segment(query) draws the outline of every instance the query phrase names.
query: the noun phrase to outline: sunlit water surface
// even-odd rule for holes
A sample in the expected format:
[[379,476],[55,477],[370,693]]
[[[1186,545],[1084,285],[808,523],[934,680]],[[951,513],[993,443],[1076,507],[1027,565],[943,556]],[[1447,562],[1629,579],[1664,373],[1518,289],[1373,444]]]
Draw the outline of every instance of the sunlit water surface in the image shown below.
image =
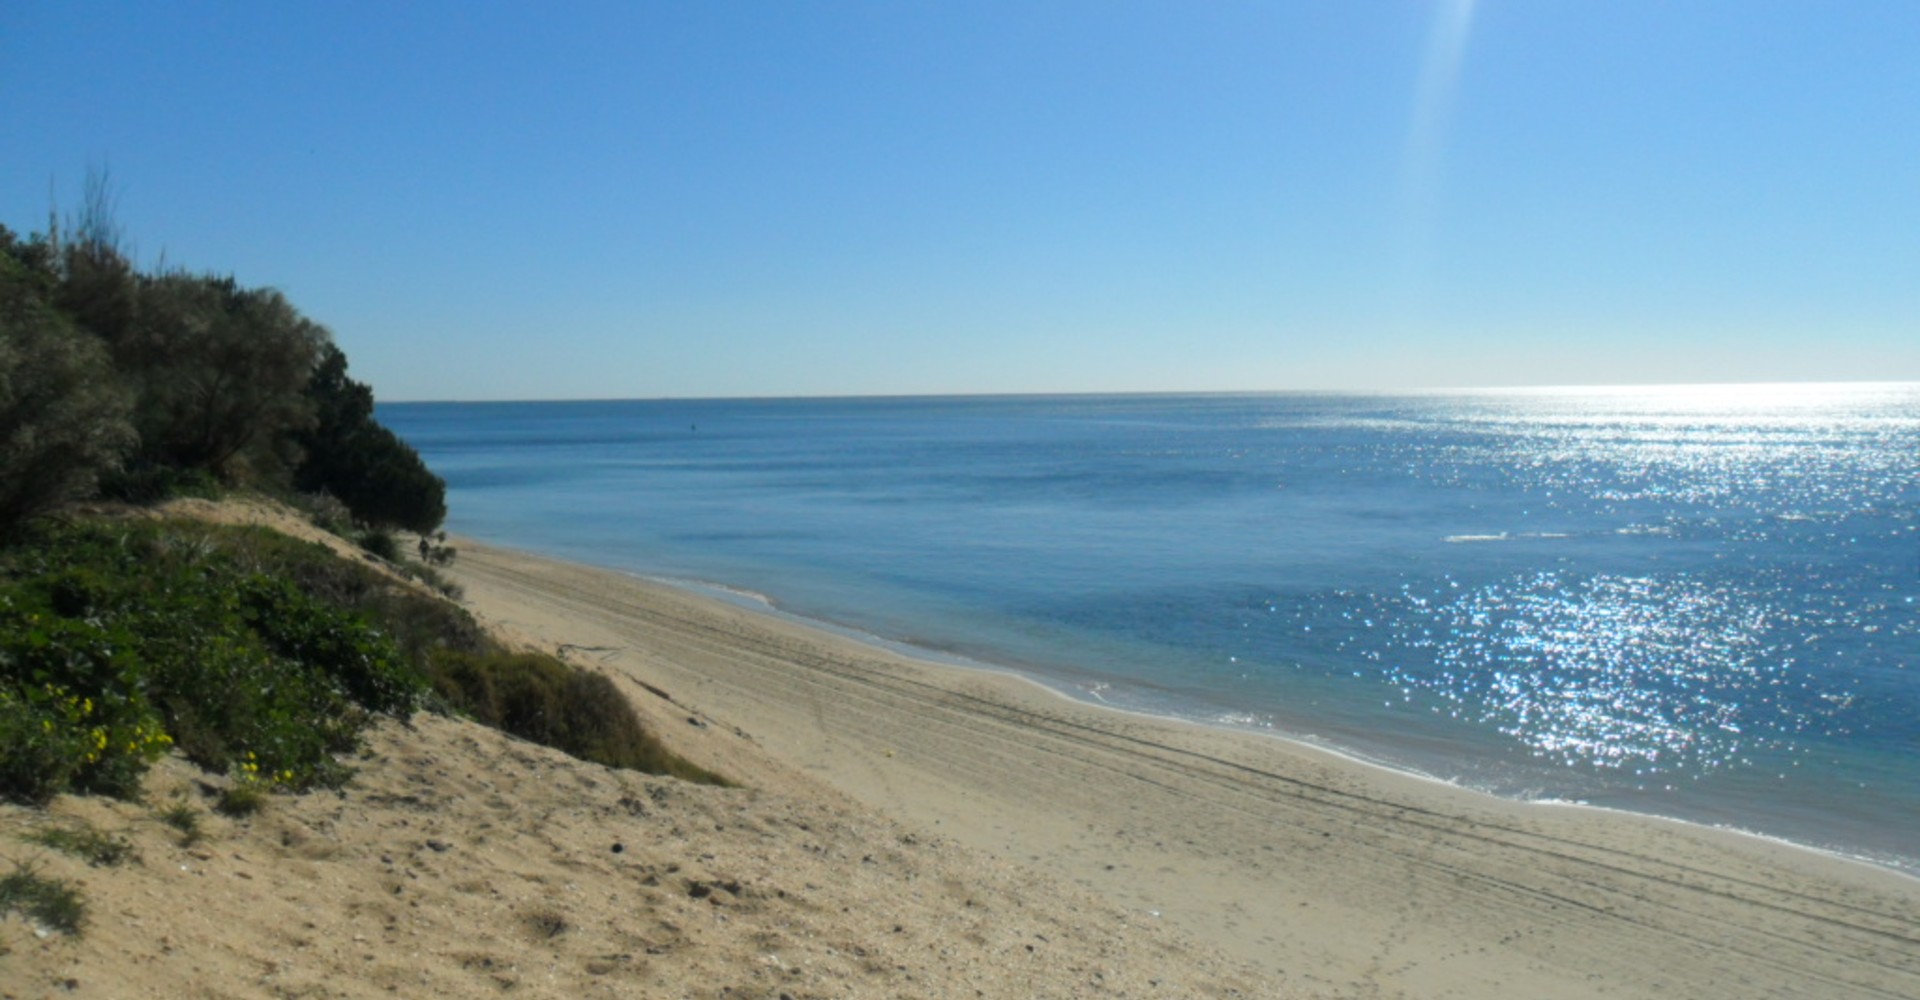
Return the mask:
[[1570,799],[1727,824],[1920,868],[1920,522],[1920,386],[1884,385],[1509,391],[1401,396],[1282,395],[387,405],[379,413],[448,478],[454,531],[639,573],[761,593],[785,611],[1032,674],[1072,693],[1109,703],[1321,740],[1371,758],[1508,795]]

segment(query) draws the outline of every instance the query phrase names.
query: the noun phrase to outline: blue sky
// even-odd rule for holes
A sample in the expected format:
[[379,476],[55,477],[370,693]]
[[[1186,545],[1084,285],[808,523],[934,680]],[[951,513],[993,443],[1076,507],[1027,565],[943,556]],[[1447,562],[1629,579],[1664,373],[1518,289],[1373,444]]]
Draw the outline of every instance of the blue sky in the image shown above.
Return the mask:
[[597,3],[13,3],[0,4],[0,221],[21,232],[45,229],[50,198],[71,210],[89,166],[107,165],[137,257],[277,287],[336,334],[358,375],[387,400],[985,392],[1354,389],[1499,385],[1920,378],[1920,3],[1447,0],[1443,2]]

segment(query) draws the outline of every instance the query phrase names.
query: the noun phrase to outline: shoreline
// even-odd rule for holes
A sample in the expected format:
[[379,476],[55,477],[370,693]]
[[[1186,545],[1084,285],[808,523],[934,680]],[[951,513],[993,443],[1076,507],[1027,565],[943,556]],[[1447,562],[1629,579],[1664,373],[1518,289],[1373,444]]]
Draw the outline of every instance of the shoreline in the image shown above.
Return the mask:
[[[1601,804],[1574,798],[1516,796],[1467,783],[1311,734],[1292,733],[1273,726],[1246,725],[1109,701],[1090,688],[1076,695],[1071,676],[1050,677],[1045,665],[1011,666],[974,657],[962,652],[925,647],[880,635],[862,627],[789,611],[771,594],[723,583],[611,568],[460,536],[460,546],[482,546],[608,573],[689,594],[767,616],[793,627],[823,631],[902,658],[942,667],[1007,677],[1078,706],[1172,724],[1187,725],[1258,739],[1270,739],[1397,776],[1523,806],[1537,805],[1581,809],[1678,824],[1729,835],[1739,836],[1881,870],[1920,882],[1920,856],[1883,855],[1802,841],[1783,834],[1625,806]],[[1086,673],[1087,683],[1095,683],[1096,674]]]
[[1319,992],[1349,996],[1356,982],[1422,997],[1526,993],[1577,996],[1659,991],[1704,997],[1807,993],[1875,995],[1920,993],[1919,881],[1900,870],[1755,834],[1593,806],[1501,799],[1438,778],[1407,774],[1297,738],[1162,717],[1082,700],[1019,673],[938,663],[676,585],[465,540],[453,571],[477,613],[538,643],[567,644],[644,692],[665,696],[692,726],[666,736],[711,766],[796,772],[906,824],[1086,888]]

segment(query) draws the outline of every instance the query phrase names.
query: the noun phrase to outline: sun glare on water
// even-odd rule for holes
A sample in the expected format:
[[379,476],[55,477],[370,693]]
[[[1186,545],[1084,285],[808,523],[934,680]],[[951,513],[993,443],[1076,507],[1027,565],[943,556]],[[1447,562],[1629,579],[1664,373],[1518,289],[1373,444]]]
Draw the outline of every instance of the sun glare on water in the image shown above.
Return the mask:
[[1513,397],[1539,403],[1556,402],[1566,411],[1589,410],[1626,418],[1724,420],[1766,422],[1814,419],[1827,415],[1838,416],[1920,395],[1920,383],[1767,383],[1525,387],[1489,390],[1489,395]]

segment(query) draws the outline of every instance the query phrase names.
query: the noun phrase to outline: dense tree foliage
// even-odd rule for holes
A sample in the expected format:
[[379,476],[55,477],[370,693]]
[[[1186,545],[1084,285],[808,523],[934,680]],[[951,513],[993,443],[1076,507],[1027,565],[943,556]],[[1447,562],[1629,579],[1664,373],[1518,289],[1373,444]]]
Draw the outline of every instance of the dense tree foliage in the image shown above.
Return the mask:
[[116,497],[153,500],[189,481],[330,493],[366,526],[432,532],[445,517],[444,485],[406,444],[374,420],[371,390],[346,376],[346,360],[325,328],[305,317],[276,289],[244,287],[231,277],[173,271],[142,273],[124,253],[103,178],[90,178],[83,210],[64,241],[58,227],[24,240],[0,226],[0,536],[103,483]]
[[427,535],[445,519],[444,482],[430,472],[413,449],[373,418],[374,401],[371,389],[347,376],[347,358],[330,342],[321,346],[321,356],[304,392],[314,411],[314,424],[295,436],[305,458],[295,473],[294,486],[306,492],[329,492],[343,502],[357,519],[374,524],[389,524]]
[[242,288],[230,278],[169,273],[140,281],[138,315],[129,334],[114,347],[120,369],[139,379],[139,405],[136,411],[143,461],[177,468],[202,470],[229,482],[273,477],[297,457],[282,450],[288,435],[308,428],[314,416],[305,389],[328,332],[300,315],[276,290]]
[[119,381],[100,342],[78,330],[45,301],[53,282],[41,248],[20,244],[11,232],[0,226],[0,537],[38,515],[92,491],[100,475],[114,469],[135,438],[128,421],[130,398]]

